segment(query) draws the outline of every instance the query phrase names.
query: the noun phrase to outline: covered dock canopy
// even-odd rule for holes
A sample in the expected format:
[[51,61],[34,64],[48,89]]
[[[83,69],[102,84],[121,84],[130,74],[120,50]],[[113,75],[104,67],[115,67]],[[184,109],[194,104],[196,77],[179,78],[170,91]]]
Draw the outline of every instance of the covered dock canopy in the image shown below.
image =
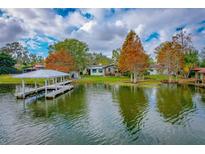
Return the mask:
[[41,69],[43,70],[38,70],[29,72],[16,75],[12,76],[15,78],[52,78],[65,77],[70,75],[67,73],[62,72],[54,70],[53,70]]
[[[20,74],[12,76],[15,78],[21,78],[22,80],[22,94],[24,99],[25,97],[25,84],[24,79],[29,78],[37,79],[41,78],[45,79],[45,86],[40,88],[41,89],[45,89],[45,94],[47,94],[48,82],[51,79],[53,81],[53,85],[51,85],[56,87],[55,89],[57,90],[57,86],[60,84],[61,85],[62,85],[66,84],[65,80],[65,76],[66,77],[70,75],[67,73],[62,72],[54,70],[42,69],[43,70],[38,70],[30,72]],[[36,93],[39,89],[38,87],[37,89],[37,85],[35,81],[35,89]],[[60,83],[58,83],[58,79],[60,79]],[[30,93],[29,91],[28,93]]]

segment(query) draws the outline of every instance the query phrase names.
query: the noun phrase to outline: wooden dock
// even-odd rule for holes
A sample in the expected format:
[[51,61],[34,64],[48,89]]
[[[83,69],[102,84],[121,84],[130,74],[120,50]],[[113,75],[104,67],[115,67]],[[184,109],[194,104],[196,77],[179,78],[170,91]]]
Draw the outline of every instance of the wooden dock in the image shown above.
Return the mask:
[[[31,89],[24,92],[20,92],[15,94],[16,98],[19,99],[23,99],[30,96],[37,95],[37,94],[42,92],[45,91],[45,96],[47,96],[47,94],[49,99],[52,95],[54,95],[53,99],[54,98],[60,94],[61,94],[72,89],[73,89],[73,85],[71,85],[69,84],[73,81],[69,80],[67,81],[66,81],[58,83],[51,85]],[[53,92],[50,92],[48,93],[46,92],[51,90],[53,90]]]
[[74,86],[72,85],[65,85],[67,86],[63,86],[59,89],[49,93],[44,96],[48,99],[52,99],[68,91],[72,90]]

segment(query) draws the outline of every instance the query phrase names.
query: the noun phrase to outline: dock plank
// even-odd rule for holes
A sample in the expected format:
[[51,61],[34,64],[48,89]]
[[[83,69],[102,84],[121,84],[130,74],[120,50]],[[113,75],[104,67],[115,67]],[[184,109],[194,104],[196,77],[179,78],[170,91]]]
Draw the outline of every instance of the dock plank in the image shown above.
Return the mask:
[[[36,93],[38,93],[46,90],[45,89],[46,87],[44,86],[40,87],[39,86],[36,90],[35,88],[25,91],[26,92],[20,92],[15,94],[16,98],[19,99],[23,99]],[[65,86],[71,83],[72,81],[73,80],[69,80],[55,84],[46,86],[48,87],[47,88],[47,90],[54,90],[58,89],[57,90],[61,89]]]
[[64,93],[72,89],[73,89],[74,86],[72,85],[66,85],[68,86],[64,86],[58,90],[56,90],[45,95],[46,98],[48,99],[52,99],[59,95]]

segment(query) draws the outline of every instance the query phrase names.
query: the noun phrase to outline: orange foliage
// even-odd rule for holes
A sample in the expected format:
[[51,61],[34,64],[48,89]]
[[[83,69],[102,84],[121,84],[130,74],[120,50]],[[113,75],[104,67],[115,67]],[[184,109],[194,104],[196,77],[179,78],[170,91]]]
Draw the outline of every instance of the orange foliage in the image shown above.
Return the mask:
[[126,39],[124,43],[123,44],[121,53],[119,59],[119,65],[120,71],[124,72],[128,71],[133,72],[137,72],[139,73],[144,71],[148,66],[148,60],[149,58],[147,54],[145,53],[139,37],[137,36],[135,32],[131,31],[128,34]]
[[175,74],[183,68],[184,56],[183,54],[181,45],[175,42],[165,42],[160,45],[160,46],[156,48],[157,54],[157,63],[161,66],[162,70],[167,70],[168,72],[168,74],[172,74],[175,73]]
[[73,57],[69,54],[70,53],[63,50],[59,50],[61,51],[55,51],[50,54],[46,59],[45,62],[46,68],[60,71],[64,72],[68,72],[74,70],[75,66]]

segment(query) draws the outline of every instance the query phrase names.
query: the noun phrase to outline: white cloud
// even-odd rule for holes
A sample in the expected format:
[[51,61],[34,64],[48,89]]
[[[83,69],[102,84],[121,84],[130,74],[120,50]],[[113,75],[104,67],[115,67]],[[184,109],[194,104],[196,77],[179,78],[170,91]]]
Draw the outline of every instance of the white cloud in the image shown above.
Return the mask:
[[[60,40],[73,37],[88,43],[91,51],[100,51],[110,56],[113,49],[121,47],[122,44],[129,30],[133,29],[140,37],[147,52],[153,55],[154,48],[162,42],[165,41],[170,40],[172,35],[174,34],[177,27],[184,26],[188,32],[192,33],[193,37],[193,42],[196,47],[200,49],[205,44],[203,43],[204,37],[204,32],[197,34],[195,29],[199,28],[199,22],[204,20],[205,9],[133,9],[126,11],[117,8],[114,13],[109,9],[81,9],[69,14],[68,16],[64,17],[56,13],[51,9],[4,9],[5,14],[0,19],[0,45],[7,42],[25,38],[34,38],[40,34],[52,36]],[[154,32],[159,33],[159,40],[155,39],[148,42],[144,41]],[[46,37],[38,37],[35,41],[45,41],[52,44],[54,41]],[[94,16],[92,20],[87,19],[81,14],[84,14],[88,13]],[[76,27],[79,28],[72,31],[72,27]],[[34,41],[31,45],[31,46],[35,47]]]
[[90,21],[86,23],[79,29],[84,31],[87,32],[91,32],[91,31],[94,25],[95,26],[97,23],[94,21]]

